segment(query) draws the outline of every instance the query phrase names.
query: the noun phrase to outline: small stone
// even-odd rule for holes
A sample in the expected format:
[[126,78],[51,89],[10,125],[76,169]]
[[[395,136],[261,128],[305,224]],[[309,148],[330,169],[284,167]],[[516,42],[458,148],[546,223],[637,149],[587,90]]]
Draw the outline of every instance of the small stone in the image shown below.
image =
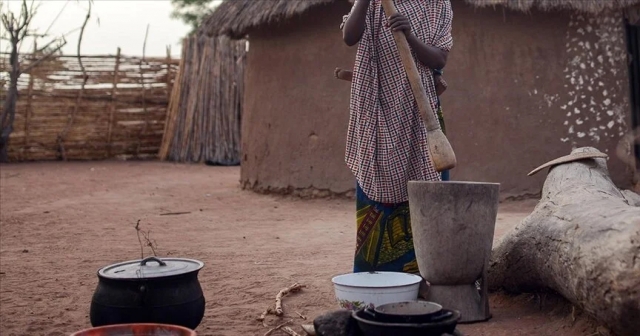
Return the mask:
[[349,310],[342,309],[340,310],[332,311],[318,317],[313,322],[313,323],[317,336],[363,336],[357,325],[357,323],[351,316],[352,312]]
[[29,250],[28,249],[24,249],[23,248],[22,253],[29,253]]

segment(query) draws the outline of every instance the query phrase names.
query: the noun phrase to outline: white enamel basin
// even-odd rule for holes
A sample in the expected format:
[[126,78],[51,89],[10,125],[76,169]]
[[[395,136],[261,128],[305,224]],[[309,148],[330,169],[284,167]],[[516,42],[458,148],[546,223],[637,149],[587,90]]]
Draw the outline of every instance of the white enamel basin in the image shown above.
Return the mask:
[[401,302],[414,301],[418,299],[419,287],[422,280],[420,276],[412,274],[397,272],[360,272],[340,275],[332,278],[332,282],[334,286],[336,298],[341,308],[355,310],[367,306],[373,309],[375,307],[383,304]]

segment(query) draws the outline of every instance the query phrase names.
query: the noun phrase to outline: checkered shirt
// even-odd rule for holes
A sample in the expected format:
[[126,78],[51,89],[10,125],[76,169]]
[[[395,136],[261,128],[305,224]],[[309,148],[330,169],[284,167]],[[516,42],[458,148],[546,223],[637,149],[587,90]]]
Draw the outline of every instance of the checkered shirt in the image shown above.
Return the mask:
[[[408,201],[407,184],[410,180],[437,181],[441,179],[430,160],[425,125],[421,117],[407,76],[398,53],[396,44],[390,29],[384,24],[387,20],[380,0],[371,0],[366,19],[366,27],[358,47],[351,88],[350,117],[348,128],[345,160],[365,194],[374,201],[385,203],[397,203]],[[413,34],[430,45],[449,51],[452,46],[451,25],[453,16],[450,0],[395,0],[396,9],[410,20]],[[437,103],[437,97],[432,70],[419,62],[414,54],[418,70],[435,114]],[[343,17],[342,27],[348,16]]]

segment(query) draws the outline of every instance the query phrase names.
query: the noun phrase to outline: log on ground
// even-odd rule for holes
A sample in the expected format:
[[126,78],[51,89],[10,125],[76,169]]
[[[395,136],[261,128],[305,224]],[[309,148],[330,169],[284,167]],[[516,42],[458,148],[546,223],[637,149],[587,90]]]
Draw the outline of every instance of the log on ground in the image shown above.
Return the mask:
[[[512,293],[552,290],[558,293],[619,335],[636,335],[640,329],[640,207],[613,184],[608,172],[605,159],[588,159],[555,166],[551,168],[544,185],[540,202],[532,213],[503,238],[492,254],[488,280],[491,291],[502,290]],[[593,147],[575,149],[574,152],[595,151]]]

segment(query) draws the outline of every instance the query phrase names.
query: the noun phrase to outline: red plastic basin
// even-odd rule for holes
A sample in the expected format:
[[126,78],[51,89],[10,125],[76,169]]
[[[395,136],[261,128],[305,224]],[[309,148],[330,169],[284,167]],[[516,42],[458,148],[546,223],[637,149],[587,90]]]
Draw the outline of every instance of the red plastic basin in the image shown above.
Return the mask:
[[141,323],[139,324],[128,324],[104,326],[91,328],[73,333],[71,336],[197,336],[196,332],[190,329],[180,326],[160,324]]

